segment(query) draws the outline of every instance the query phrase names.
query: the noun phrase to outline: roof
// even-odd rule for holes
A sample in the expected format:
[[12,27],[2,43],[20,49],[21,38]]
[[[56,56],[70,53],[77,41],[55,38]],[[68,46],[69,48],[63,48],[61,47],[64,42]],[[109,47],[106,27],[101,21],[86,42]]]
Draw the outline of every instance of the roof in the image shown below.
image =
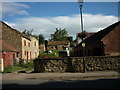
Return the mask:
[[48,45],[67,45],[69,42],[70,41],[48,41]]
[[0,51],[15,52],[18,52],[18,50],[17,50],[12,46],[8,44],[8,43],[3,40],[0,40]]
[[6,28],[7,27],[19,34],[23,34],[21,32],[13,28],[12,28],[4,22],[2,21],[0,21],[1,25],[2,23],[2,28],[4,24]]
[[[89,32],[83,31],[83,34],[84,32],[87,36],[88,37],[96,33],[97,32]],[[77,37],[78,36],[82,35],[82,31],[81,33],[77,33]]]
[[[85,43],[90,43],[100,41],[109,33],[117,26],[120,25],[120,21],[119,21],[115,23],[100,31],[92,35],[84,40]],[[82,42],[81,43],[76,46],[80,46]]]
[[22,34],[22,38],[23,37],[31,41],[30,36],[25,34]]
[[0,21],[0,24],[3,24],[0,26],[4,27],[2,26],[5,25],[5,27],[10,28],[10,29],[18,34],[19,34],[23,37],[29,40],[30,40],[30,36],[24,34],[17,30],[13,28],[12,28],[8,25],[2,21]]

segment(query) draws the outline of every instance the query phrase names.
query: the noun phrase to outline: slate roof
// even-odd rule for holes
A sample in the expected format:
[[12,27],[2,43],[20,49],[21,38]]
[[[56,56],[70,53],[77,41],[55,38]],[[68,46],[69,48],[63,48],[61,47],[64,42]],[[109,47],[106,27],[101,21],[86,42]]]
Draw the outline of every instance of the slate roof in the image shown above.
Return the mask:
[[68,45],[69,41],[48,41],[48,45],[52,45],[50,46],[55,45]]
[[8,44],[8,43],[3,40],[0,40],[0,51],[13,52],[18,52],[18,50],[17,50],[12,46]]
[[[85,43],[89,43],[96,42],[101,40],[109,33],[117,26],[120,24],[120,21],[119,21],[115,23],[100,31],[92,35],[84,40]],[[82,42],[76,46],[77,47],[81,46]]]

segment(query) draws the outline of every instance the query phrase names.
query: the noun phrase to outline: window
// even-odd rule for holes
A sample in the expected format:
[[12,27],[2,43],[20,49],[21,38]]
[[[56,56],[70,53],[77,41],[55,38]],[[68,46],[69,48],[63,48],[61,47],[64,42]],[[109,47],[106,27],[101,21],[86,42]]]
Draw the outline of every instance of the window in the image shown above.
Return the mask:
[[26,55],[26,51],[25,50],[24,55]]
[[35,52],[35,57],[37,57],[37,52]]
[[24,40],[24,46],[26,46],[26,40]]
[[30,59],[32,59],[32,55],[30,51]]
[[30,42],[28,42],[28,47],[30,47]]
[[36,46],[36,42],[35,41],[34,46]]

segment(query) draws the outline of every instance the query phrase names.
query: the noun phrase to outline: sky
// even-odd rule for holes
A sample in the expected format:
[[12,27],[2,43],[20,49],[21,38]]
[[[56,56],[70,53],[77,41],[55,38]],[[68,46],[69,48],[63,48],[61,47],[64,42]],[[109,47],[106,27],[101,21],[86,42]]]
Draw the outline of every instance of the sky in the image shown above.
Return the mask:
[[[0,12],[2,15],[2,21],[3,21],[13,28],[14,28],[20,31],[28,30],[32,30],[33,28],[33,34],[43,34],[46,39],[48,39],[50,38],[50,34],[52,34],[55,32],[55,28],[59,28],[64,29],[65,27],[69,35],[73,36],[75,40],[76,34],[77,33],[81,32],[80,19],[80,15],[79,6],[77,2],[2,2],[2,10],[0,10]],[[96,32],[101,30],[114,23],[118,21],[118,2],[84,2],[83,5],[83,16],[84,30],[88,32]]]

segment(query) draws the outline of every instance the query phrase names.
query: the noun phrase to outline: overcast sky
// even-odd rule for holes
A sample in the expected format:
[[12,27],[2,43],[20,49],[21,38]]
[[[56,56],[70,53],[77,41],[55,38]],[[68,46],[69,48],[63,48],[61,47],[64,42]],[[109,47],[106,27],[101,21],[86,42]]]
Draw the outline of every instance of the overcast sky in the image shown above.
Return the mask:
[[[2,5],[2,12],[0,9],[0,13],[2,13],[2,20],[12,27],[17,29],[20,31],[28,30],[32,30],[33,28],[33,34],[43,34],[47,40],[50,37],[51,36],[49,35],[55,32],[55,28],[66,28],[69,34],[73,36],[75,39],[76,33],[81,32],[80,25],[80,19],[78,3],[74,2],[3,2]],[[83,5],[83,12],[84,26],[84,30],[86,30],[88,32],[96,32],[118,21],[118,2],[85,2]]]

